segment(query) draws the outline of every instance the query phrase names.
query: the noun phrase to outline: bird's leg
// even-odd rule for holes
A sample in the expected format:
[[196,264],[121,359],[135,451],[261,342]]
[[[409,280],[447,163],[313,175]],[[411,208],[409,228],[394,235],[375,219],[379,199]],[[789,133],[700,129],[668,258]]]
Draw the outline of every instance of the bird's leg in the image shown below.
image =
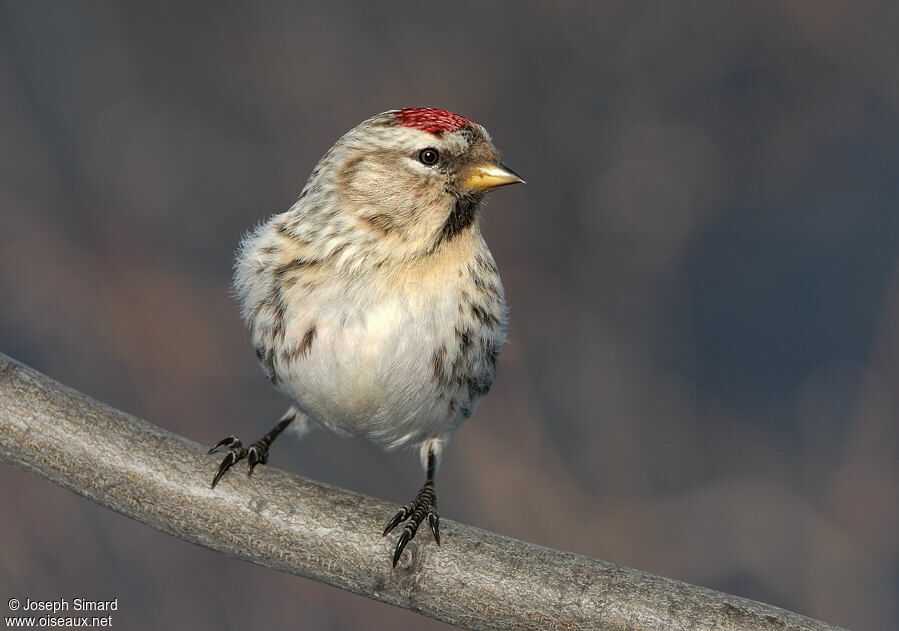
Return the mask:
[[244,447],[238,436],[229,436],[222,439],[209,450],[210,454],[215,453],[222,447],[228,447],[228,452],[223,459],[212,481],[213,489],[225,473],[235,464],[241,460],[247,459],[247,474],[249,478],[257,464],[266,464],[268,457],[268,450],[271,444],[297,417],[297,411],[292,407],[279,421],[275,427],[260,439],[248,447]]
[[434,479],[437,461],[437,453],[432,446],[428,449],[427,460],[427,478],[425,483],[414,500],[400,509],[387,525],[383,533],[385,536],[399,524],[404,521],[408,520],[401,534],[393,555],[393,567],[395,567],[407,543],[414,538],[421,523],[427,517],[431,530],[438,545],[440,544],[439,524]]

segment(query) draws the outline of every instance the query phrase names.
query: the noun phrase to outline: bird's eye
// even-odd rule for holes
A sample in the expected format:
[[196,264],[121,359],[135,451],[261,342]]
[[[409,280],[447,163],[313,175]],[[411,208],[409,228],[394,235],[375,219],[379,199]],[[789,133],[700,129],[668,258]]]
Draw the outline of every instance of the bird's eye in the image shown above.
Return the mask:
[[422,150],[419,154],[418,158],[421,163],[427,166],[432,166],[436,164],[439,159],[439,153],[436,149],[432,148],[427,148]]

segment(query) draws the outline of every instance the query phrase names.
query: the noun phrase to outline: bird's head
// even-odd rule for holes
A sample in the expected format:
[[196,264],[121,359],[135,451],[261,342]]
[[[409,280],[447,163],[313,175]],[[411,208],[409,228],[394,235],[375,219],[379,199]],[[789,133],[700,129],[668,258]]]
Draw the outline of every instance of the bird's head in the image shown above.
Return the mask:
[[309,193],[316,189],[323,193],[332,211],[340,214],[347,228],[367,237],[376,237],[400,259],[431,253],[477,226],[479,204],[484,194],[494,188],[524,181],[501,163],[500,156],[483,127],[464,117],[442,110],[427,108],[408,108],[384,112],[365,121],[343,136],[323,159],[307,186]]

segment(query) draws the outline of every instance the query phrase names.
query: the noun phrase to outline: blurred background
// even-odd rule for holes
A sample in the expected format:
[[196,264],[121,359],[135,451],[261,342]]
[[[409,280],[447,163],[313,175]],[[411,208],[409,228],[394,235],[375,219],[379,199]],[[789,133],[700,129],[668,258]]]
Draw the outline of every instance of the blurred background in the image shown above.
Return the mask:
[[[412,105],[436,106],[463,114],[487,126],[508,163],[529,181],[491,196],[482,219],[512,306],[511,332],[494,389],[449,447],[440,475],[441,514],[498,532],[768,602],[860,631],[899,626],[899,398],[899,4],[891,0],[691,3],[645,2],[388,3],[331,1],[317,6],[299,2],[0,2],[0,351],[111,404],[207,445],[230,432],[255,440],[287,405],[263,377],[229,291],[232,254],[244,230],[293,203],[316,161],[343,132],[378,111]],[[118,629],[449,628],[443,624],[302,579],[269,571],[175,540],[6,465],[0,479],[0,596],[119,598]],[[400,503],[421,485],[418,457],[316,432],[302,442],[285,440],[274,447],[271,465]]]

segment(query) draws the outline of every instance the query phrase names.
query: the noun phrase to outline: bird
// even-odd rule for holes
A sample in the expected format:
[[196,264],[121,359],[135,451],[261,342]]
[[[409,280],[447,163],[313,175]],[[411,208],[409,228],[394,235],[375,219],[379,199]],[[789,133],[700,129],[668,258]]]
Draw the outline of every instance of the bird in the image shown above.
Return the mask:
[[385,526],[384,536],[404,522],[391,559],[394,567],[426,518],[437,545],[441,544],[434,477],[451,434],[470,417],[495,380],[497,358],[506,339],[508,308],[497,266],[480,230],[481,201],[491,189],[525,181],[505,165],[485,128],[462,116],[437,108],[411,107],[383,112],[365,120],[339,138],[315,166],[297,201],[285,212],[271,216],[245,235],[236,253],[233,286],[258,359],[270,382],[290,399],[291,406],[268,434],[246,447],[236,435],[227,436],[211,447],[210,453],[227,450],[212,480],[213,488],[233,465],[246,458],[248,476],[268,460],[270,444],[289,426],[299,436],[318,426],[340,435],[365,438],[389,450],[407,446],[418,450],[427,480],[412,501],[401,507]]

